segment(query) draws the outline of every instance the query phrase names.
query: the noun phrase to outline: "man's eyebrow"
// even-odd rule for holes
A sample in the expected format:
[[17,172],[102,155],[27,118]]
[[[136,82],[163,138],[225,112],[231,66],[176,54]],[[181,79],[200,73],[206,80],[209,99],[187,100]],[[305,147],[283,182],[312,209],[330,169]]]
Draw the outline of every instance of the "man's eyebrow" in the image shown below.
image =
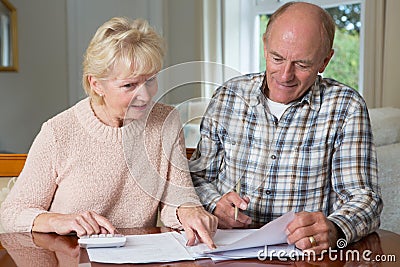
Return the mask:
[[[303,59],[299,59],[297,60],[293,60],[294,63],[300,63],[308,65],[312,65],[312,61],[311,60]],[[275,51],[270,51],[271,54],[280,58],[285,59],[284,57],[277,52]]]

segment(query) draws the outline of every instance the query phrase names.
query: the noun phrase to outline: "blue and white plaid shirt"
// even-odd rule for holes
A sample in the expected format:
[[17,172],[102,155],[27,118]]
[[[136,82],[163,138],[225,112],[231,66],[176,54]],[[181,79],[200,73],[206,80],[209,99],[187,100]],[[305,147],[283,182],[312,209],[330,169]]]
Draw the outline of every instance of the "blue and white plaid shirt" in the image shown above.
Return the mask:
[[377,229],[380,223],[380,214],[383,206],[377,179],[377,160],[367,107],[361,96],[354,90],[331,79],[323,79],[319,76],[308,92],[286,110],[279,121],[268,110],[267,102],[263,92],[264,73],[246,75],[232,79],[216,90],[201,122],[201,139],[189,163],[192,178],[198,194],[206,208],[211,212],[215,209],[216,203],[224,194],[233,190],[238,180],[241,185],[241,194],[250,196],[250,203],[245,213],[253,219],[253,225],[265,224],[289,211],[321,211],[333,222],[342,229],[348,242],[355,241]]

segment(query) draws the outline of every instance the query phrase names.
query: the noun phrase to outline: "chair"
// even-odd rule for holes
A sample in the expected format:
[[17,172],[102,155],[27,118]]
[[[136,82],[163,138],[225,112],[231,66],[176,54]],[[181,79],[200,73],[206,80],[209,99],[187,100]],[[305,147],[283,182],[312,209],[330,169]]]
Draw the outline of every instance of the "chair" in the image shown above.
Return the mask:
[[[16,178],[20,173],[25,163],[27,155],[25,154],[0,154],[0,204],[5,199],[13,184]],[[4,232],[0,224],[0,226],[0,233]]]
[[186,154],[188,159],[190,159],[192,155],[194,152],[195,148],[186,148]]
[[3,177],[14,177],[18,176],[24,166],[27,155],[28,154],[0,154],[0,178]]

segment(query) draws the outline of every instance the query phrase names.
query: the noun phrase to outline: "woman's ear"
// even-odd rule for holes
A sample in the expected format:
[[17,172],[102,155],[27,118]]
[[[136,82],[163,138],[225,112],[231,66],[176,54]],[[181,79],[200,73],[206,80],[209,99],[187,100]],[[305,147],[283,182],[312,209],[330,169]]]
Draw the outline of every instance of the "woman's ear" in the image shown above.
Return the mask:
[[104,95],[104,91],[99,80],[97,78],[90,75],[89,74],[88,79],[91,89],[99,95],[101,96]]

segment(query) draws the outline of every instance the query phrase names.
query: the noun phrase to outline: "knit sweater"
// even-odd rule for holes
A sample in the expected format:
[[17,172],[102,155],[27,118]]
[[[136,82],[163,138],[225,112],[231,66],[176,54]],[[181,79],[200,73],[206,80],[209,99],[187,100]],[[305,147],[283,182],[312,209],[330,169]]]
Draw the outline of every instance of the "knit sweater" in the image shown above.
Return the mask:
[[160,208],[162,221],[166,226],[181,227],[176,215],[176,207],[186,202],[200,203],[192,184],[184,151],[183,140],[180,130],[181,126],[178,113],[171,107],[157,103],[143,119],[133,121],[122,127],[111,127],[104,124],[96,117],[90,105],[90,100],[86,98],[75,105],[44,123],[31,147],[24,167],[16,183],[1,207],[1,221],[6,231],[31,231],[34,219],[41,213],[50,212],[67,214],[85,211],[94,211],[108,219],[117,228],[156,226],[158,210]]

